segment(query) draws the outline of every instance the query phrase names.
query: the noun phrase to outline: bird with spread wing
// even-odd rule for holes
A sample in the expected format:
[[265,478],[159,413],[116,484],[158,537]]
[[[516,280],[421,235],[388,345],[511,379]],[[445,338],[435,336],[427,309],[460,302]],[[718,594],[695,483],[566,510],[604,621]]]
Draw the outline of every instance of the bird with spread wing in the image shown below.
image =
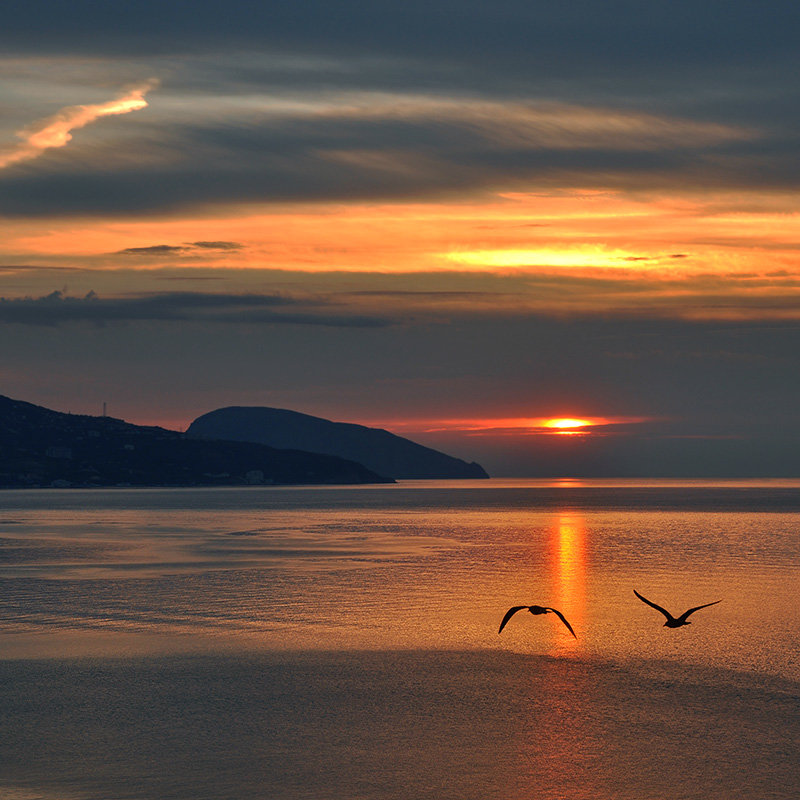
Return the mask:
[[498,633],[501,633],[503,629],[514,614],[519,611],[527,609],[531,614],[536,615],[551,613],[556,614],[566,627],[574,638],[577,638],[571,625],[560,611],[554,608],[535,605],[528,606],[522,605],[510,608],[506,613],[501,622]]
[[688,609],[678,617],[674,617],[672,614],[662,607],[644,597],[634,589],[634,594],[643,602],[663,614],[666,618],[665,627],[674,628],[681,627],[692,623],[687,619],[690,615],[699,610],[718,603],[722,601],[715,601]]

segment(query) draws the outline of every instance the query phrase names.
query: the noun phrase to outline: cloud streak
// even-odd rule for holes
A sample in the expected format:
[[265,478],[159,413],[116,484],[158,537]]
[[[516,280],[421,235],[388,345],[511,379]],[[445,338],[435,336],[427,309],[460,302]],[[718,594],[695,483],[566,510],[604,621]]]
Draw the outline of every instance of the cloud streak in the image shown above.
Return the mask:
[[239,243],[227,241],[197,241],[178,245],[163,244],[138,247],[131,247],[120,250],[116,254],[123,255],[163,257],[163,256],[222,251],[227,252],[241,250],[243,246]]
[[18,131],[17,135],[22,141],[15,146],[0,150],[0,169],[6,168],[14,164],[35,159],[47,150],[66,146],[72,139],[72,132],[84,127],[105,116],[119,115],[146,108],[148,104],[144,96],[157,85],[157,80],[151,79],[130,89],[113,100],[99,104],[80,105],[65,107],[55,114],[38,121]]

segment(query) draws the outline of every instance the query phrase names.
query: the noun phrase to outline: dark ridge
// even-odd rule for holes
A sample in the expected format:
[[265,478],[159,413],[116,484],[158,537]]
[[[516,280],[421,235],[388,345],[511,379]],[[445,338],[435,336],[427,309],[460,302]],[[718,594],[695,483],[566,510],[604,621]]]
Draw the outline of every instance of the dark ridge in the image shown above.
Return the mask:
[[381,429],[354,424],[335,422],[289,410],[265,407],[227,407],[210,412],[197,418],[187,430],[187,436],[200,439],[219,439],[256,442],[280,448],[293,448],[342,457],[359,462],[375,472],[397,479],[434,479],[489,478],[484,469],[475,462],[469,463]]
[[358,463],[333,456],[290,449],[286,450],[250,442],[198,440],[167,429],[134,425],[115,418],[66,414],[0,395],[0,488],[50,487],[159,486],[213,486],[259,484],[341,484],[386,483],[391,481]]

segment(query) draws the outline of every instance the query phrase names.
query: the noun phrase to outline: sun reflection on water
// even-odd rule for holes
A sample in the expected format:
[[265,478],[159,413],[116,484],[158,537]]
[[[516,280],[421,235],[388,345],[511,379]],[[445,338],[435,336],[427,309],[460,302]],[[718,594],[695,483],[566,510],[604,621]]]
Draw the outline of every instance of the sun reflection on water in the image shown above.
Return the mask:
[[552,529],[550,557],[553,605],[560,610],[571,623],[578,637],[576,641],[565,629],[554,642],[554,652],[572,651],[580,647],[584,630],[586,606],[586,525],[584,517],[573,513],[560,515]]

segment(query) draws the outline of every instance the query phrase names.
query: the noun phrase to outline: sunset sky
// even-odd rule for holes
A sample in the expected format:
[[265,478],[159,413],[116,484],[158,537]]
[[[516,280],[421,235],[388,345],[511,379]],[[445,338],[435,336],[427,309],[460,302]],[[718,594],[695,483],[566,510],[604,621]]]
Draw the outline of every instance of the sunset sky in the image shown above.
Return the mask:
[[[800,7],[796,3],[694,2],[372,2],[39,2],[4,8],[0,46],[0,394],[73,413],[108,414],[134,422],[183,429],[198,415],[225,405],[265,405],[382,427],[484,465],[492,475],[800,475],[800,157]],[[575,426],[552,425],[553,418],[583,421]]]

